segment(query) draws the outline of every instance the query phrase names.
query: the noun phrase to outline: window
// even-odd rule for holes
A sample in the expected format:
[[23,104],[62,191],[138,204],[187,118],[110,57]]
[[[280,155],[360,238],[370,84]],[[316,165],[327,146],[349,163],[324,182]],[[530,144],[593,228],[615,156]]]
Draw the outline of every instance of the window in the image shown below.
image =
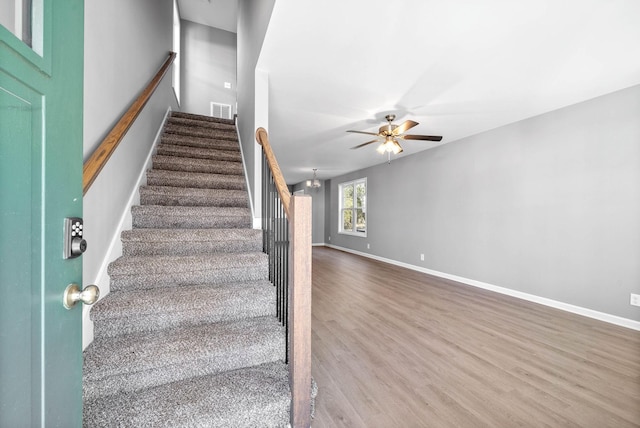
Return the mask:
[[367,228],[366,227],[366,203],[367,183],[366,178],[356,180],[339,184],[340,211],[339,233],[349,234],[366,237]]

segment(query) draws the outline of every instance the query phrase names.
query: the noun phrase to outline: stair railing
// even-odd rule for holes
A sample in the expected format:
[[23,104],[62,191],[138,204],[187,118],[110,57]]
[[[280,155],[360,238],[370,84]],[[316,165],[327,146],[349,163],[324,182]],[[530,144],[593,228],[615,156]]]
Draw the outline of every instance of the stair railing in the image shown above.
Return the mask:
[[269,278],[276,288],[278,317],[285,327],[287,338],[287,362],[289,366],[289,380],[292,397],[290,422],[293,428],[309,428],[311,420],[311,255],[311,200],[310,196],[296,195],[292,196],[289,191],[269,142],[268,135],[265,129],[259,128],[256,132],[256,139],[263,149],[262,188],[262,207],[263,249],[269,256]]
[[142,92],[114,126],[96,149],[83,165],[83,195],[85,195],[113,153],[156,89],[173,62],[176,56],[176,52],[169,52],[168,57],[149,83]]

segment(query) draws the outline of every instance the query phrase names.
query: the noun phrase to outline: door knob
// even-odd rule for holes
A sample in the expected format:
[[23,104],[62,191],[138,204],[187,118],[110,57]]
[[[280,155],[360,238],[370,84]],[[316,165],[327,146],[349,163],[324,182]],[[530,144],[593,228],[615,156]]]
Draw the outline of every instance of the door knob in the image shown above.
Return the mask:
[[64,292],[63,303],[65,308],[70,309],[79,301],[87,305],[91,305],[97,301],[100,295],[100,289],[95,285],[90,285],[81,290],[77,284],[73,283],[68,285]]

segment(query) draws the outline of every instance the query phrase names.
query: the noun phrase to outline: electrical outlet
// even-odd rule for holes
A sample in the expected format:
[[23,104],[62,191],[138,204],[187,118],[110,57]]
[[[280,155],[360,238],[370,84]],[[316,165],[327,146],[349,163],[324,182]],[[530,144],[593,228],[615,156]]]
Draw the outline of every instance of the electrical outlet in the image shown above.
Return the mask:
[[328,236],[328,240],[331,241],[331,236]]
[[224,88],[229,89],[231,89],[231,83],[229,82],[224,82]]
[[632,293],[630,295],[630,304],[634,306],[640,306],[640,294],[636,294]]
[[367,249],[370,249],[370,245],[371,244],[367,243]]
[[420,260],[423,261],[424,261],[424,254],[420,254]]

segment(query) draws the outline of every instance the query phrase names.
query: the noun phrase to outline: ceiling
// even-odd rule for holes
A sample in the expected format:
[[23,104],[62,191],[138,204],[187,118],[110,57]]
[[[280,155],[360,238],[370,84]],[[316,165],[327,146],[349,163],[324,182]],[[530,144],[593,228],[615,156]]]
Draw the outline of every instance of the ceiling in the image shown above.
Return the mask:
[[[640,83],[640,0],[400,0],[318,1],[276,0],[258,65],[269,73],[269,125],[270,139],[287,183],[292,184],[308,179],[316,167],[321,180],[387,161],[386,155],[377,154],[375,144],[353,151],[351,147],[370,140],[369,136],[345,133],[349,129],[377,132],[387,113],[397,114],[396,124],[408,119],[421,123],[409,133],[445,136],[441,142],[400,141],[405,151],[394,158],[411,154]],[[237,0],[179,0],[182,18],[234,32],[237,19]]]
[[235,33],[237,32],[237,20],[238,0],[178,0],[178,4],[181,19],[184,19],[201,24]]
[[421,123],[409,133],[445,136],[442,142],[401,141],[405,156],[640,83],[640,0],[486,0],[322,1],[276,0],[258,66],[269,72],[269,135],[286,181],[290,185],[310,178],[313,168],[318,168],[318,178],[324,179],[387,161],[386,155],[377,154],[375,144],[354,151],[349,148],[371,139],[367,135],[347,134],[348,129],[377,131],[387,113],[396,113],[398,124],[408,118]]

